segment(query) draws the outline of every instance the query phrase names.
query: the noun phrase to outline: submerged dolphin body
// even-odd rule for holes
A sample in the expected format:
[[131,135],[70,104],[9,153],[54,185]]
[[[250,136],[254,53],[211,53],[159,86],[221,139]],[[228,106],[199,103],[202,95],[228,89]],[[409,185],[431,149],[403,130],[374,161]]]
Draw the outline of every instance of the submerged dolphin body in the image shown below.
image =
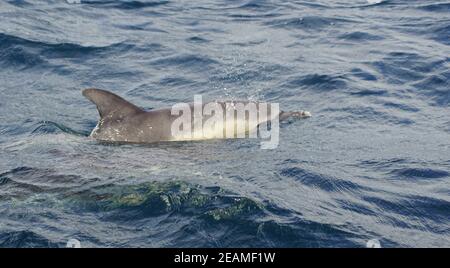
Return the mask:
[[[247,122],[236,122],[237,118],[233,116],[231,120],[223,117],[225,121],[221,128],[205,131],[198,132],[192,131],[192,135],[182,135],[173,133],[173,123],[180,117],[177,114],[173,115],[171,108],[146,111],[134,105],[113,93],[99,89],[90,88],[83,90],[82,94],[96,105],[100,116],[98,123],[89,136],[101,141],[141,143],[150,143],[162,141],[179,141],[211,139],[219,137],[225,137],[224,132],[227,128],[234,127],[236,124],[243,123],[247,124],[245,132],[254,131],[262,123],[270,121],[279,116],[280,121],[289,117],[294,117],[303,118],[311,116],[309,112],[304,111],[296,112],[281,112],[272,114],[269,107],[267,115],[261,114],[256,121],[248,117],[243,118]],[[229,104],[232,107],[239,104],[245,104],[254,103],[259,110],[260,108],[260,103],[254,102],[247,102],[232,101],[230,102],[214,102],[224,109],[229,109]],[[203,123],[211,117],[211,115],[202,115],[201,121]],[[188,105],[191,110],[191,114],[194,118],[194,104]],[[233,137],[237,137],[239,133],[235,133]],[[193,131],[196,128],[192,126]],[[207,104],[203,104],[203,108]]]

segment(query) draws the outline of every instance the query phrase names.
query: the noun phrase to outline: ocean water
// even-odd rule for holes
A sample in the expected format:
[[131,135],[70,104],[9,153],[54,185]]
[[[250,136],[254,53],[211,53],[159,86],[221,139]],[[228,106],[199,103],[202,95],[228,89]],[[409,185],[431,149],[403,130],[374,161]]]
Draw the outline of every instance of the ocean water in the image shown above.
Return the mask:
[[[377,238],[383,247],[450,247],[450,1],[389,0],[381,1],[345,0],[290,1],[222,0],[167,1],[37,0],[0,0],[0,247],[64,247],[69,239],[78,239],[83,247],[365,247],[368,240]],[[128,145],[101,144],[87,137],[98,119],[96,107],[81,95],[81,89],[95,87],[110,90],[147,109],[167,107],[179,102],[192,102],[194,94],[202,94],[205,99],[253,99],[279,103],[282,110],[309,110],[313,118],[286,122],[281,126],[279,147],[273,150],[261,150],[258,140],[249,139]]]

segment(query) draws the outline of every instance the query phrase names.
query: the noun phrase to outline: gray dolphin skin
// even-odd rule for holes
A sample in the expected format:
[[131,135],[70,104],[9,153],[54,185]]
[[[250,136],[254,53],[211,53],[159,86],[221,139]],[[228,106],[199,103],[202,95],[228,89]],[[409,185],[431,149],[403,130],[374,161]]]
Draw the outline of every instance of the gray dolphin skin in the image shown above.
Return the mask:
[[[179,114],[172,115],[172,108],[168,108],[146,111],[134,105],[117,95],[107,91],[99,89],[90,88],[82,91],[83,96],[84,96],[96,105],[100,116],[98,123],[89,136],[100,141],[142,143],[150,143],[162,141],[180,141],[195,140],[212,139],[226,135],[218,135],[217,131],[223,134],[230,125],[235,126],[235,120],[226,119],[224,115],[225,124],[220,125],[224,127],[215,131],[203,131],[199,134],[188,135],[190,136],[173,134],[172,125],[180,116]],[[309,112],[304,111],[294,112],[284,112],[282,111],[277,114],[271,114],[269,105],[267,115],[257,121],[251,120],[248,116],[244,118],[246,124],[246,131],[250,131],[258,127],[259,124],[273,120],[278,115],[280,121],[290,117],[305,118],[311,116]],[[260,103],[256,102],[242,101],[231,101],[221,102],[215,101],[225,110],[240,104],[246,105],[250,103],[254,103],[259,111]],[[206,122],[212,115],[202,115],[202,123]],[[194,118],[194,105],[190,103],[191,114]],[[201,106],[205,108],[206,102]]]

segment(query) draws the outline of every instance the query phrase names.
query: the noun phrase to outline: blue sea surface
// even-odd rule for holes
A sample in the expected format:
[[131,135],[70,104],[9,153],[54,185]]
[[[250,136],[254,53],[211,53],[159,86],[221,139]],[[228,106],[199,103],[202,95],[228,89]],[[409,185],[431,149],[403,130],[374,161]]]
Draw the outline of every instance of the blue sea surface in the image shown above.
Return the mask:
[[[109,0],[0,0],[0,247],[64,247],[69,239],[78,239],[83,247],[365,247],[368,240],[377,238],[383,247],[450,247],[450,2],[439,0],[339,0],[295,1],[245,0],[141,1]],[[89,87],[108,89],[147,109],[167,107],[180,102],[192,102],[194,94],[201,94],[204,99],[253,99],[279,103],[282,110],[309,110],[313,116],[306,120],[292,120],[281,125],[279,147],[272,150],[261,150],[259,141],[254,139],[223,140],[127,145],[102,144],[87,137],[99,118],[95,106],[81,95],[81,90]]]

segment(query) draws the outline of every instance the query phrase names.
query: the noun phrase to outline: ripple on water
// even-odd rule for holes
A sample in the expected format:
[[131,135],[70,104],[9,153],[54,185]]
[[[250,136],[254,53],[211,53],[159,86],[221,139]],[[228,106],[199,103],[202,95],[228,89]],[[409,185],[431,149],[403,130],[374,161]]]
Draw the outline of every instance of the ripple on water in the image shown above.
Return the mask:
[[64,189],[69,189],[82,183],[81,177],[77,175],[61,175],[50,169],[42,169],[23,166],[24,167],[18,167],[6,172],[0,174],[0,181],[4,182],[0,184],[0,197],[5,200],[17,199],[24,200],[34,195],[34,194],[58,192]]
[[60,247],[61,245],[53,242],[49,240],[43,236],[36,233],[32,231],[25,230],[17,231],[10,231],[10,232],[1,230],[0,233],[0,247],[3,248],[51,248]]
[[191,71],[193,70],[202,71],[206,70],[212,67],[213,65],[218,63],[217,61],[210,58],[204,55],[183,54],[183,55],[170,56],[157,59],[151,62],[152,65],[157,67],[166,68],[171,66],[180,68],[184,68]]
[[450,10],[450,3],[433,3],[431,4],[425,4],[418,6],[418,10],[419,9],[432,12],[449,12]]
[[286,87],[291,88],[295,88],[300,87],[307,88],[313,90],[329,91],[332,90],[344,90],[347,86],[347,84],[344,77],[339,75],[335,75],[313,74],[309,74],[292,79],[285,84]]
[[326,29],[330,27],[334,27],[338,26],[342,23],[347,23],[352,22],[347,20],[338,18],[330,18],[322,16],[304,16],[300,18],[296,17],[297,18],[280,19],[275,19],[265,24],[274,28],[280,28],[292,30],[296,30],[313,31],[322,30]]
[[440,74],[433,74],[414,84],[413,86],[417,89],[418,93],[430,97],[432,103],[438,106],[448,107],[450,103],[450,91],[448,90],[450,87],[450,72],[447,71]]
[[106,46],[101,47],[91,46],[84,46],[72,43],[50,43],[25,39],[20,37],[0,33],[0,63],[7,68],[15,67],[22,69],[39,66],[40,71],[44,68],[53,67],[52,60],[57,59],[76,59],[77,61],[94,57],[99,58],[106,57],[110,57],[111,54],[118,54],[123,53],[132,49],[134,46],[126,43],[116,43]]
[[430,227],[430,229],[438,223],[444,223],[448,220],[448,216],[450,212],[450,202],[446,201],[446,200],[423,196],[411,195],[387,199],[373,196],[367,196],[362,199],[376,206],[382,211],[386,211],[401,216],[401,218],[397,218],[398,222],[403,224],[409,228],[415,228],[419,224]]
[[100,1],[86,0],[82,0],[83,5],[84,4],[89,5],[100,8],[111,8],[127,10],[131,10],[148,8],[160,6],[169,4],[169,1]]
[[355,32],[347,33],[339,36],[338,38],[342,40],[353,41],[361,42],[362,41],[374,41],[381,40],[385,39],[381,36],[368,33],[364,32],[356,31]]
[[415,121],[406,117],[398,116],[392,113],[387,112],[375,107],[364,106],[356,105],[356,106],[340,108],[338,109],[326,109],[326,111],[336,113],[335,118],[343,121],[341,122],[352,121],[364,122],[366,121],[377,122],[381,122],[385,124],[404,126],[415,124]]
[[[219,187],[203,187],[180,181],[171,181],[159,182],[154,181],[133,185],[105,185],[82,190],[72,189],[58,195],[59,203],[67,209],[80,216],[94,214],[100,221],[125,226],[134,226],[143,224],[147,227],[162,228],[166,230],[165,236],[153,239],[163,239],[170,245],[198,247],[203,246],[209,247],[214,246],[235,247],[248,246],[263,247],[276,246],[280,247],[299,246],[307,247],[320,246],[356,246],[354,240],[356,236],[341,229],[341,227],[319,223],[299,218],[297,214],[281,208],[271,203],[260,203],[249,198],[236,195]],[[279,222],[275,219],[282,215],[291,217],[291,222]],[[171,226],[177,222],[177,227]],[[145,237],[145,232],[140,235]],[[205,232],[208,236],[204,237]]]
[[446,171],[442,170],[422,168],[402,168],[392,171],[391,173],[402,178],[409,179],[431,179],[446,178],[450,177],[450,173]]
[[359,68],[354,68],[351,70],[351,74],[356,77],[363,80],[368,81],[376,81],[378,80],[376,76],[376,75],[373,74],[367,71],[363,70]]
[[310,171],[297,167],[293,167],[287,168],[281,170],[280,175],[287,177],[292,177],[306,186],[318,188],[325,191],[330,192],[353,191],[357,191],[362,189],[362,187],[352,182],[334,178],[329,176],[326,176]]

